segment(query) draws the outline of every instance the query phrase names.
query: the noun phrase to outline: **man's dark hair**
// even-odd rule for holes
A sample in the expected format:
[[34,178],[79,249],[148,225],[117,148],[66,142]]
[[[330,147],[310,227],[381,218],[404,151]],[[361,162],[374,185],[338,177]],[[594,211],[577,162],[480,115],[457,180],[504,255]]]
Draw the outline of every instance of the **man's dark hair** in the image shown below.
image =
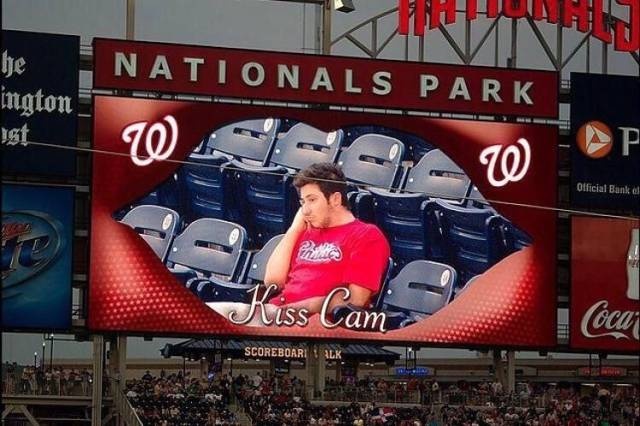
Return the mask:
[[293,181],[293,185],[299,190],[305,185],[313,183],[318,185],[321,191],[327,200],[333,193],[337,192],[341,194],[342,201],[342,205],[349,208],[347,196],[347,186],[345,176],[340,167],[332,163],[325,162],[321,163],[315,163],[297,173]]

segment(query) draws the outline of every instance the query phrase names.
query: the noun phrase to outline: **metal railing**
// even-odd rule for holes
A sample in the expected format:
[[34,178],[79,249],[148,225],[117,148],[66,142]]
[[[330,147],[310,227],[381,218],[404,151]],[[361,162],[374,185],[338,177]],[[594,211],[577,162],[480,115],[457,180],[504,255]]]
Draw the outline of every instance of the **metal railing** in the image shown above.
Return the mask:
[[410,403],[417,404],[421,403],[421,398],[419,390],[404,390],[390,389],[386,390],[370,389],[352,386],[345,386],[343,387],[329,387],[324,390],[322,399],[326,401],[368,402],[385,403]]
[[25,377],[7,374],[3,379],[2,393],[9,395],[36,395],[59,396],[91,396],[92,392],[92,382],[84,378],[81,380],[66,380],[63,378],[52,378],[40,380],[35,377]]
[[504,406],[526,408],[543,408],[543,400],[541,397],[516,395],[511,396],[507,395],[492,395],[485,393],[455,391],[451,392],[445,391],[441,396],[441,400],[434,398],[435,404],[439,401],[444,404],[455,406],[463,405],[468,406]]
[[119,415],[126,425],[131,426],[142,426],[143,422],[142,421],[126,396],[123,391],[118,389],[118,390],[114,392],[114,405]]

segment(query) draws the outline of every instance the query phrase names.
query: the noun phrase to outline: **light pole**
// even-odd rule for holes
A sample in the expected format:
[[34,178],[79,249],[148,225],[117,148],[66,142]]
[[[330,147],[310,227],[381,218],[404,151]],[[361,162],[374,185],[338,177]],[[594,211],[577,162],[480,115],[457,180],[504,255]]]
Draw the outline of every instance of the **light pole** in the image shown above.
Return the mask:
[[50,349],[50,370],[53,371],[53,357],[54,335],[52,332],[50,335],[51,344]]
[[37,352],[34,352],[34,370],[37,369]]
[[43,372],[45,368],[45,348],[46,344],[44,340],[43,340],[42,344],[42,348],[41,365]]

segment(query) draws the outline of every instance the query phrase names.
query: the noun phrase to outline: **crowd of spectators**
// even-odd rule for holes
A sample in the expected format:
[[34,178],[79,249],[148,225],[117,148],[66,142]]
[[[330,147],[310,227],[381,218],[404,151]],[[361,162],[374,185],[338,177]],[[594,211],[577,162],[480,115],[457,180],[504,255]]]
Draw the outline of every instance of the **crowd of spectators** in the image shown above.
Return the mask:
[[[367,425],[424,426],[447,425],[482,426],[491,425],[558,426],[640,426],[639,386],[622,386],[565,384],[519,383],[514,392],[506,392],[498,381],[441,383],[431,379],[410,378],[406,380],[367,377],[362,379],[346,378],[339,382],[327,379],[322,403],[316,401],[312,403],[305,398],[305,385],[302,380],[286,375],[220,375],[197,378],[182,372],[168,374],[163,371],[157,378],[148,372],[140,378],[127,381],[125,392],[130,403],[144,425],[240,425],[239,416],[248,417],[253,424],[266,426],[297,425]],[[6,363],[3,367],[3,393],[15,393],[68,395],[90,395],[92,378],[90,371],[73,369],[21,367]]]
[[499,382],[483,382],[473,384],[466,382],[440,384],[433,380],[419,380],[414,378],[401,382],[369,377],[358,381],[348,380],[338,382],[327,380],[327,387],[325,395],[337,389],[357,388],[360,396],[375,396],[388,395],[391,388],[397,394],[418,394],[422,403],[409,407],[395,405],[389,406],[382,402],[353,403],[343,406],[312,404],[303,398],[293,394],[292,389],[285,386],[274,392],[273,387],[256,386],[253,392],[244,392],[243,406],[256,425],[374,425],[378,424],[404,426],[462,425],[479,426],[492,425],[561,426],[606,426],[610,425],[633,426],[640,425],[639,397],[640,391],[637,386],[619,387],[596,385],[590,387],[570,384],[558,385],[537,384],[532,382],[520,383],[515,392],[506,393]]
[[554,386],[546,388],[543,393],[543,406],[538,408],[515,406],[506,399],[497,406],[490,401],[483,407],[462,405],[458,406],[442,405],[440,418],[443,424],[460,425],[514,425],[537,426],[607,426],[611,425],[632,426],[640,425],[640,415],[638,387],[617,387],[613,393],[609,387],[594,385],[589,392],[581,391],[575,387],[569,386],[559,388]]
[[163,370],[158,377],[154,377],[148,372],[139,379],[127,381],[125,392],[131,405],[144,425],[172,426],[193,425],[237,425],[238,423],[234,413],[229,408],[232,381],[230,376],[225,375],[216,380],[191,377],[188,371],[184,375],[182,371],[174,374],[166,374]]
[[49,367],[20,366],[16,363],[7,363],[3,363],[2,372],[3,393],[14,394],[50,395],[67,396],[87,396],[91,395],[92,378],[92,373],[89,369]]

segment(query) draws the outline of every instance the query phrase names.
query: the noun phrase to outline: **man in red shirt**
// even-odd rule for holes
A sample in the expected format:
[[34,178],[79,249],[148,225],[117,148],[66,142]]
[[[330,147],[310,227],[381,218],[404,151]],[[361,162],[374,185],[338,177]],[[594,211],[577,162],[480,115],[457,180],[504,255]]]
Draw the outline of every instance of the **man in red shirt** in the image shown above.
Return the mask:
[[340,168],[330,163],[316,163],[298,173],[293,182],[299,192],[301,205],[291,225],[269,259],[265,275],[265,285],[275,284],[282,292],[269,300],[271,304],[297,309],[305,308],[311,313],[319,312],[326,297],[335,289],[340,287],[349,289],[349,297],[345,300],[345,292],[335,294],[329,304],[329,312],[335,307],[347,303],[363,308],[380,289],[382,277],[387,267],[390,253],[389,245],[381,231],[374,225],[364,223],[355,218],[349,209],[346,191],[346,179]]

